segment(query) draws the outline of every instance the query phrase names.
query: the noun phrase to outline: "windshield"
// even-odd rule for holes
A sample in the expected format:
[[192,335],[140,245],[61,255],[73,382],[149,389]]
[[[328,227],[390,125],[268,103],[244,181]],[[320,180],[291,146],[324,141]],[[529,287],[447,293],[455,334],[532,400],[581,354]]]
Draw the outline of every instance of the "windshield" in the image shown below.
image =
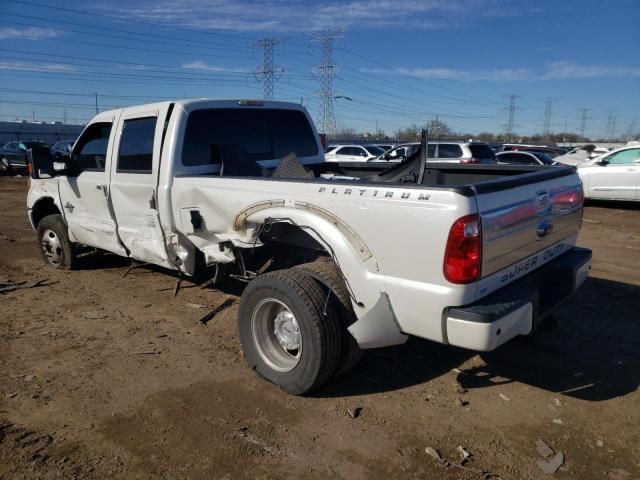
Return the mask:
[[544,165],[551,165],[555,164],[555,162],[548,154],[540,152],[529,152],[531,153],[537,157]]
[[376,146],[364,146],[365,149],[372,155],[377,156],[381,155],[386,151],[380,147]]
[[30,142],[22,142],[25,146],[28,149],[37,146],[45,146],[47,145],[43,142],[36,141],[32,141]]

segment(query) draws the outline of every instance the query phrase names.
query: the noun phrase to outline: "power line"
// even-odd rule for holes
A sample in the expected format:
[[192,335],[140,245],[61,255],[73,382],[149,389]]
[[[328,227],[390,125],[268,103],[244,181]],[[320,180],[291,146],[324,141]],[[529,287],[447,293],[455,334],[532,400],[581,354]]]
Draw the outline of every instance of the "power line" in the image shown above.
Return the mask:
[[284,69],[280,67],[275,67],[273,61],[273,47],[281,41],[273,38],[265,38],[255,42],[255,46],[262,48],[263,52],[263,60],[261,65],[253,71],[254,75],[258,81],[263,87],[263,95],[264,99],[271,100],[273,97],[274,87],[273,89],[274,83],[284,71]]

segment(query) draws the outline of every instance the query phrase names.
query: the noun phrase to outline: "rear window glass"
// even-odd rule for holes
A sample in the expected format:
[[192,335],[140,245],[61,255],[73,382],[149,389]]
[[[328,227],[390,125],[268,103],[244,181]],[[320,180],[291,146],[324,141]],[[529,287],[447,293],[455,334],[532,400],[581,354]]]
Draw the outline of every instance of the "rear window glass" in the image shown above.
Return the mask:
[[495,159],[495,154],[488,145],[480,144],[471,144],[469,147],[473,158],[484,159]]
[[280,159],[293,152],[299,157],[314,156],[318,154],[317,142],[306,116],[301,111],[291,110],[257,109],[244,108],[240,109],[213,109],[197,110],[191,113],[188,118],[182,154],[182,163],[186,166],[194,166],[220,164],[222,157],[240,157],[245,161],[256,161]]
[[438,149],[438,158],[458,158],[462,157],[462,150],[460,146],[456,144],[439,144]]

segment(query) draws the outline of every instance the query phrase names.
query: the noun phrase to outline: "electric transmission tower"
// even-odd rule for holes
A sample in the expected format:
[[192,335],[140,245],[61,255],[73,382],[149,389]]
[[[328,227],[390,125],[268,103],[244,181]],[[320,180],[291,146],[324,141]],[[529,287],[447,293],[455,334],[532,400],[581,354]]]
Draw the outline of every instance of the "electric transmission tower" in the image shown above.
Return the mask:
[[519,96],[513,94],[509,96],[509,106],[507,107],[508,115],[507,123],[505,125],[505,134],[508,140],[511,140],[513,136],[515,125],[515,113],[517,109],[516,102]]
[[610,141],[615,138],[615,134],[617,119],[613,109],[608,112],[608,114],[605,135],[605,139]]
[[320,83],[320,90],[319,95],[321,103],[320,106],[320,123],[323,133],[331,135],[336,131],[336,122],[334,108],[334,102],[335,96],[333,84],[333,80],[336,75],[338,65],[333,63],[333,45],[336,38],[340,37],[342,32],[335,30],[330,30],[314,37],[319,43],[321,48],[321,63],[315,66],[312,72]]
[[586,126],[588,118],[589,119],[588,115],[589,109],[586,109],[586,108],[581,110],[581,114],[580,121],[581,119],[580,128],[580,134],[582,138],[585,138]]
[[544,119],[543,134],[543,138],[548,138],[550,134],[551,127],[552,105],[553,101],[551,97],[547,97],[545,103]]
[[269,100],[273,99],[274,84],[280,77],[284,70],[283,68],[274,66],[273,59],[273,54],[274,46],[281,42],[279,40],[272,38],[266,38],[255,41],[255,46],[262,48],[263,52],[263,59],[262,64],[252,71],[257,81],[263,85],[263,95],[264,99]]

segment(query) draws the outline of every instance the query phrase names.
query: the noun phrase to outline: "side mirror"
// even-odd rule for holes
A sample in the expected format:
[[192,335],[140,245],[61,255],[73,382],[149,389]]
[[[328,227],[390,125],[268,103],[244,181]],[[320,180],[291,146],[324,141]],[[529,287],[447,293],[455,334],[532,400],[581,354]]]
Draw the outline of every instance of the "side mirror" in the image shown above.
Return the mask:
[[610,163],[609,161],[605,159],[602,159],[596,163],[600,164],[598,165],[604,166],[608,165]]

